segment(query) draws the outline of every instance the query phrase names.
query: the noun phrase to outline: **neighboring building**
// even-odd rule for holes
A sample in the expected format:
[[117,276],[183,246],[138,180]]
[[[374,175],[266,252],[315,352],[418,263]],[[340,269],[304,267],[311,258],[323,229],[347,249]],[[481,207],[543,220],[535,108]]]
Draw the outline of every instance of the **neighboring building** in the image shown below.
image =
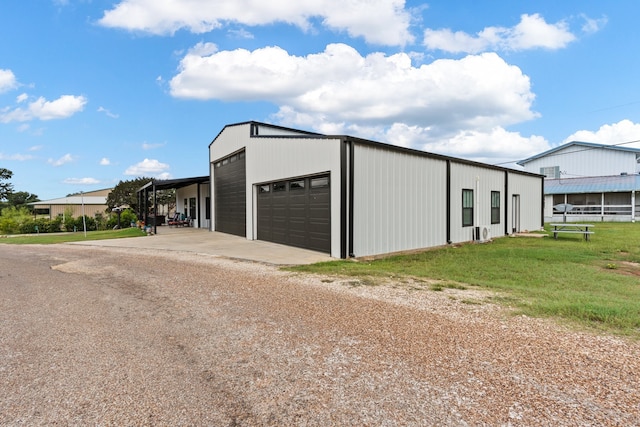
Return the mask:
[[[526,171],[545,175],[545,221],[556,221],[560,220],[588,222],[597,221],[633,221],[640,216],[640,180],[639,171],[640,149],[626,147],[579,142],[571,142],[518,162]],[[572,205],[573,209],[565,213],[558,209],[560,205]]]
[[71,213],[72,217],[81,217],[83,214],[89,217],[93,217],[97,214],[105,214],[107,207],[107,198],[109,194],[114,189],[110,188],[99,190],[70,195],[66,197],[42,201],[27,203],[33,207],[37,216],[44,217],[51,219]]
[[[543,179],[541,175],[454,158],[346,136],[329,136],[254,122],[227,125],[209,145],[210,171],[210,195],[211,229],[254,239],[263,240],[325,252],[336,258],[385,254],[503,236],[516,232],[540,229],[543,225]],[[177,191],[177,200],[191,206],[191,198],[202,207],[208,203],[201,187],[197,192]],[[210,221],[202,221],[199,226],[204,226]],[[202,209],[196,208],[200,218]]]

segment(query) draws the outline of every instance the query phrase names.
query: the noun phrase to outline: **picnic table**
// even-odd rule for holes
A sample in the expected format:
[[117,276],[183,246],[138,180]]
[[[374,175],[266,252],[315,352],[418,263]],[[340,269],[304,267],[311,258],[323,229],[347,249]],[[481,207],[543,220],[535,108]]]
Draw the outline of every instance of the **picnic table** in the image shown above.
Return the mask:
[[554,228],[551,230],[556,241],[559,233],[580,233],[584,235],[585,240],[590,241],[589,236],[595,232],[589,229],[595,226],[591,224],[567,223],[553,223],[549,225]]

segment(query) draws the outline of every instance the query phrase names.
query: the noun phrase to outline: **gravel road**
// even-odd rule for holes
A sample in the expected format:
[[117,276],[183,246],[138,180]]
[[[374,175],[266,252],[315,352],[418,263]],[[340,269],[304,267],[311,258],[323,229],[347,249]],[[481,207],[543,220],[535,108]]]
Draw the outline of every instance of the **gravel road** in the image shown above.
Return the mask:
[[203,255],[145,250],[134,254],[123,249],[56,245],[0,246],[0,425],[310,426],[478,426],[561,426],[640,425],[640,343],[619,338],[575,332],[548,321],[516,316],[490,302],[486,294],[474,290],[434,292],[421,282],[392,281],[378,286],[365,286],[348,279],[326,278],[283,272],[271,266]]

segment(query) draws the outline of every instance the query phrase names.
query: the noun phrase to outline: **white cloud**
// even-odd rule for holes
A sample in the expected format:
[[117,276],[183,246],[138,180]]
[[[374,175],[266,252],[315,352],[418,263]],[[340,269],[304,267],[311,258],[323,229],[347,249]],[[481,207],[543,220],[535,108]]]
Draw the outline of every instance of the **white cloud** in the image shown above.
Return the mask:
[[150,143],[144,142],[142,145],[142,149],[145,150],[150,150],[162,147],[166,145],[166,143]]
[[516,26],[508,28],[504,27],[487,27],[478,33],[474,35],[459,31],[455,32],[449,29],[432,30],[427,28],[424,33],[424,45],[428,48],[434,50],[440,50],[453,53],[478,53],[492,50],[499,51],[518,51],[539,48],[549,49],[553,50],[563,48],[577,38],[571,33],[565,21],[560,21],[554,24],[548,24],[540,14],[523,14],[520,21]]
[[581,16],[585,21],[582,27],[582,31],[588,34],[591,34],[600,31],[608,22],[608,17],[604,16],[598,19],[594,19],[590,18],[583,14]]
[[11,70],[5,69],[0,69],[0,93],[6,92],[13,89],[17,87],[18,83],[14,74]]
[[18,154],[20,153],[12,154],[8,155],[1,152],[0,153],[0,160],[15,161],[25,161],[33,159],[33,156],[28,154]]
[[65,184],[82,185],[93,185],[98,184],[101,182],[100,181],[94,178],[86,177],[84,178],[68,178],[63,181]]
[[[295,125],[332,127],[375,126],[387,127],[398,122],[429,129],[431,137],[454,134],[461,129],[491,129],[497,126],[505,126],[538,117],[530,108],[535,97],[531,90],[530,80],[519,68],[508,64],[496,54],[492,53],[466,57],[458,60],[444,59],[416,67],[412,66],[410,55],[400,53],[388,56],[382,53],[373,53],[364,57],[351,47],[343,44],[331,44],[323,52],[302,57],[290,55],[280,47],[268,47],[251,51],[240,49],[232,51],[216,51],[212,45],[201,45],[189,52],[181,62],[179,73],[170,81],[171,93],[176,97],[200,99],[216,99],[228,101],[267,101],[279,104],[280,110],[276,116],[284,124]],[[194,52],[214,52],[202,56]]]
[[162,163],[157,160],[153,159],[146,159],[146,157],[143,161],[131,166],[125,170],[124,174],[132,176],[149,176],[158,178],[162,179],[166,179],[170,177],[168,170],[170,167],[168,164]]
[[56,167],[62,166],[63,165],[74,161],[76,159],[70,154],[65,154],[65,155],[58,159],[50,159],[49,158],[48,163]]
[[82,96],[64,95],[53,101],[47,101],[45,98],[41,97],[29,105],[29,110],[33,116],[41,120],[47,120],[67,118],[78,112],[83,110],[84,106],[87,102],[86,98]]
[[101,159],[99,163],[102,166],[107,166],[111,164],[110,159],[109,159],[105,157]]
[[16,97],[16,101],[17,103],[21,103],[27,100],[28,99],[28,95],[25,93],[23,93]]
[[468,130],[459,132],[453,137],[425,144],[420,148],[424,150],[456,157],[471,158],[475,160],[494,164],[515,162],[547,150],[551,148],[549,143],[544,137],[535,135],[525,137],[516,132],[510,132],[499,126],[487,131]]
[[635,141],[631,144],[624,144],[624,146],[640,148],[640,123],[635,123],[627,119],[615,123],[602,125],[597,131],[583,130],[578,131],[566,138],[563,143],[574,141],[586,142],[611,145],[625,143]]
[[105,113],[108,117],[116,119],[119,118],[119,115],[111,112],[111,111],[101,106],[96,110],[99,112]]
[[[88,100],[83,96],[64,95],[53,101],[47,101],[43,96],[30,103],[27,108],[16,108],[12,110],[8,107],[0,111],[0,123],[21,122],[37,119],[45,121],[48,120],[67,118],[83,110],[84,106]],[[22,95],[17,98],[21,103],[26,100]]]
[[192,0],[188,1],[174,0],[123,0],[110,10],[106,10],[99,22],[103,26],[127,29],[133,31],[141,31],[159,35],[172,34],[181,29],[186,29],[194,33],[205,33],[229,24],[238,24],[248,26],[268,25],[280,22],[297,26],[307,32],[316,20],[329,29],[346,32],[352,37],[362,37],[369,42],[384,45],[405,45],[413,41],[413,36],[409,33],[410,14],[405,8],[405,0],[351,0],[346,2],[341,0],[273,0],[269,1],[259,0]]

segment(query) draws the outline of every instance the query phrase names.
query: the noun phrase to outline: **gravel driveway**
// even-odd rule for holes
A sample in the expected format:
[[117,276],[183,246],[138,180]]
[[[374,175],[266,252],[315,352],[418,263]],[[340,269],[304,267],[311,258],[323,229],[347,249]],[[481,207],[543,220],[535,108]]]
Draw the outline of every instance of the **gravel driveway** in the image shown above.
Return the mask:
[[68,245],[22,246],[0,244],[0,425],[60,425],[363,426],[488,425],[537,426],[640,425],[640,344],[623,339],[575,332],[546,321],[513,315],[490,302],[477,290],[432,292],[420,283],[391,282],[380,286],[362,286],[349,280],[298,275],[266,265],[184,253],[142,250],[136,253],[116,248],[87,248]]

